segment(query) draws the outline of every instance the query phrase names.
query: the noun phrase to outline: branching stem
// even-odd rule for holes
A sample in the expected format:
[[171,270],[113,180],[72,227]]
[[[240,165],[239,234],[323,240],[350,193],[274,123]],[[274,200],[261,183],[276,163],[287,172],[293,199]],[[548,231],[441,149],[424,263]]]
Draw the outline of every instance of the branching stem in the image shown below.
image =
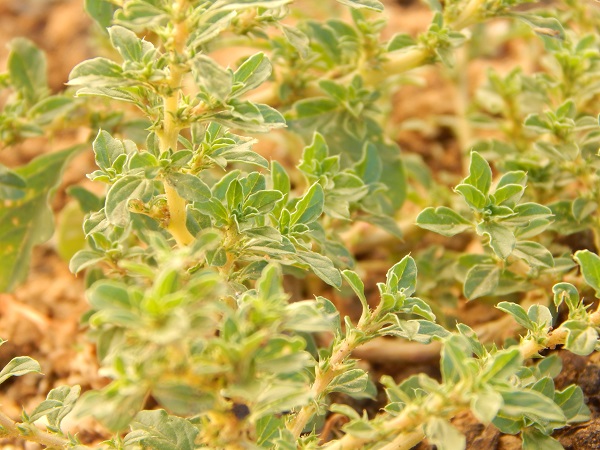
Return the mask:
[[[22,424],[21,426],[8,417],[4,413],[0,412],[0,437],[2,435],[24,439],[28,441],[38,443],[48,448],[59,448],[61,449],[66,447],[71,443],[66,439],[42,430],[30,424]],[[83,448],[88,448],[86,447],[80,446]]]
[[[168,86],[169,92],[163,98],[163,121],[162,130],[158,133],[161,152],[177,149],[178,139],[180,128],[177,117],[182,79],[184,74],[179,59],[184,49],[188,34],[184,11],[187,4],[187,0],[182,0],[174,4],[174,14],[179,15],[180,19],[175,21],[170,59],[170,76]],[[186,226],[186,201],[180,197],[176,190],[166,179],[163,183],[168,205],[169,217],[167,229],[174,238],[179,246],[185,246],[193,242],[194,238]]]

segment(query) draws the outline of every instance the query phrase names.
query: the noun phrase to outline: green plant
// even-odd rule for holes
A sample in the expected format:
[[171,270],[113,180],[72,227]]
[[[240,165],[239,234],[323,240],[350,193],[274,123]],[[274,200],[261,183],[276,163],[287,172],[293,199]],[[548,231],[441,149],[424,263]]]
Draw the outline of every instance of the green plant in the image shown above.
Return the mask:
[[[47,95],[42,53],[25,40],[14,41],[3,85],[15,92],[0,116],[0,135],[5,145],[63,126],[75,112],[96,128],[90,140],[98,168],[88,178],[107,187],[102,198],[80,187],[70,191],[87,215],[83,224],[86,244],[69,262],[74,274],[85,272],[90,311],[84,318],[109,385],[79,396],[79,387],[59,387],[18,423],[0,413],[0,435],[21,437],[50,447],[87,448],[77,437],[61,431],[61,421],[69,412],[96,417],[113,435],[100,446],[121,449],[269,448],[408,449],[426,438],[440,449],[464,449],[467,440],[449,421],[460,412],[471,411],[478,420],[509,434],[521,434],[524,449],[562,447],[551,435],[555,430],[590,418],[579,386],[556,390],[553,379],[561,371],[560,359],[539,354],[560,345],[581,356],[597,350],[600,315],[579,293],[600,292],[600,257],[588,249],[572,253],[555,243],[554,236],[590,231],[599,242],[598,124],[590,118],[598,86],[596,38],[578,37],[576,27],[565,31],[558,19],[514,8],[528,1],[502,0],[431,1],[432,25],[416,38],[400,33],[384,41],[377,0],[338,0],[351,10],[351,22],[336,19],[283,21],[293,7],[290,0],[86,0],[86,9],[105,31],[115,58],[99,57],[82,62],[71,71],[69,85],[77,97]],[[545,45],[547,70],[533,77],[516,70],[504,77],[493,72],[473,103],[472,126],[494,127],[495,139],[479,141],[468,155],[468,173],[451,193],[434,183],[419,161],[405,158],[385,132],[389,109],[385,101],[408,71],[434,62],[453,67],[455,49],[469,44],[468,29],[495,18],[520,19],[532,27]],[[443,252],[439,259],[463,293],[446,296],[487,299],[525,330],[519,341],[487,342],[465,323],[450,327],[437,298],[440,285],[429,279],[417,298],[417,261],[432,254],[415,246],[415,257],[392,254],[396,260],[370,299],[349,242],[362,236],[355,222],[364,221],[387,231],[386,239],[411,238],[419,231],[398,225],[407,198],[425,208],[410,219],[422,228],[450,237],[471,232],[478,251]],[[31,247],[49,238],[47,201],[71,156],[85,148],[79,146],[41,157],[18,169],[1,168],[3,270],[0,279],[3,289],[12,289],[26,274]],[[386,335],[423,344],[441,343],[440,380],[421,374],[396,383],[389,375],[381,379],[387,398],[380,413],[372,417],[336,400],[335,393],[361,399],[375,398],[378,387],[351,352]],[[253,149],[259,140],[274,139],[297,163],[296,170]],[[360,302],[361,317],[342,316],[333,302],[318,294],[335,290]],[[18,357],[0,371],[0,381],[41,369],[30,357]],[[319,432],[328,413],[345,415],[344,435],[326,442]],[[253,51],[223,66],[211,56],[214,50],[243,46]],[[302,277],[311,291],[292,302],[283,281]],[[90,97],[125,105],[118,114],[95,107]],[[527,96],[537,99],[529,111],[517,100]],[[430,188],[423,195],[410,176]],[[33,423],[46,417],[45,432]]]

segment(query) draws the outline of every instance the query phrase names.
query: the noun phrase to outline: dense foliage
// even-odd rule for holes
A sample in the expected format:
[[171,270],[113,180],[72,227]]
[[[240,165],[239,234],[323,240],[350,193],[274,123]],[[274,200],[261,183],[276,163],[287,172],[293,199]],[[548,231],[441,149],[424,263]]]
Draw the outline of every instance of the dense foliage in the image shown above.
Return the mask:
[[[101,446],[118,449],[274,448],[281,449],[408,449],[426,438],[440,450],[465,448],[465,438],[449,421],[467,409],[480,421],[521,437],[524,449],[557,449],[563,446],[550,436],[557,429],[590,419],[580,387],[555,390],[553,378],[562,370],[559,358],[542,352],[560,346],[582,356],[599,348],[600,315],[589,300],[600,294],[600,180],[599,131],[595,108],[600,90],[597,11],[578,2],[566,1],[551,14],[519,0],[427,0],[433,14],[429,29],[417,36],[400,33],[384,39],[383,5],[376,0],[339,0],[311,16],[289,0],[85,0],[86,10],[96,21],[110,50],[73,68],[67,92],[49,95],[44,55],[25,38],[12,41],[7,73],[0,76],[0,86],[10,91],[0,116],[0,140],[5,148],[33,136],[47,135],[77,119],[94,129],[90,144],[44,155],[19,168],[0,167],[0,287],[10,291],[26,277],[32,248],[53,234],[49,201],[72,155],[93,150],[97,168],[88,178],[107,187],[102,197],[77,186],[69,191],[84,213],[85,248],[78,247],[69,265],[74,274],[85,273],[90,311],[83,319],[96,346],[102,373],[112,381],[102,390],[80,393],[79,386],[54,388],[43,403],[16,422],[0,412],[0,435],[17,436],[55,448],[88,448],[60,428],[68,413],[97,418],[115,436]],[[469,61],[487,55],[486,41],[494,42],[488,22],[505,24],[500,40],[520,39],[539,52],[539,65],[532,72],[517,68],[504,75],[493,70],[454,123],[466,171],[448,184],[432,175],[420,158],[405,155],[389,136],[389,99],[399,87],[415,81],[405,73],[430,64],[459,82]],[[421,374],[397,382],[388,376],[375,381],[352,356],[354,349],[385,336],[427,344],[441,342],[440,380]],[[521,334],[504,342],[481,339],[473,329],[444,315],[445,305],[470,300],[491,302],[521,325]],[[370,297],[350,243],[377,228],[381,246],[403,237],[415,245],[389,269]],[[386,404],[375,417],[330,400],[335,392],[358,398],[375,398],[378,381],[385,391]],[[474,244],[460,251],[416,244],[430,232],[450,237],[466,232]],[[360,318],[344,317],[324,293],[330,288],[361,304]],[[324,418],[332,412],[348,417],[341,436],[327,442],[319,436]],[[0,380],[42,370],[30,357],[18,357],[0,371]],[[285,279],[306,279],[307,299],[291,302]],[[574,252],[560,237],[591,234],[593,244]],[[348,20],[328,17],[328,8],[345,13]],[[265,141],[279,148],[269,158]],[[223,48],[236,55],[223,62]],[[45,417],[45,431],[33,423]]]

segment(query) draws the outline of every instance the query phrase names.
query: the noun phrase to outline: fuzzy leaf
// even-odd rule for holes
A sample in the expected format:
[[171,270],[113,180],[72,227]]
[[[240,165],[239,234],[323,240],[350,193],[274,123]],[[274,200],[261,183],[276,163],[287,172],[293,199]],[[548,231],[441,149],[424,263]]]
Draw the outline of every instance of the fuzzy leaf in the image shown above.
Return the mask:
[[417,267],[413,258],[409,256],[405,256],[402,260],[389,269],[386,276],[386,283],[388,288],[392,293],[401,292],[407,297],[408,297],[414,293],[416,289]]
[[324,193],[322,188],[319,183],[314,183],[304,195],[296,204],[295,209],[291,216],[291,224],[301,223],[308,224],[317,220],[323,211],[324,201]]
[[594,253],[593,253],[588,250],[581,250],[576,252],[574,257],[580,266],[585,282],[594,289],[597,297],[600,297],[600,257]]
[[166,179],[170,185],[174,187],[178,194],[184,199],[193,202],[200,202],[207,201],[211,196],[210,188],[199,178],[191,174],[174,172],[167,175]]
[[531,267],[542,267],[549,268],[554,266],[554,260],[550,251],[545,247],[537,242],[529,241],[521,241],[516,244],[513,254],[518,257],[526,261]]
[[508,302],[500,302],[496,307],[501,310],[511,315],[516,321],[518,323],[525,328],[530,330],[533,329],[533,324],[531,320],[524,309],[519,305],[514,303]]
[[144,447],[151,448],[158,450],[192,450],[196,449],[195,440],[199,432],[197,428],[187,420],[176,416],[170,416],[163,410],[155,410],[151,411],[142,411],[137,414],[131,424],[132,431],[125,437],[124,442],[125,447],[136,446],[140,444]]
[[308,265],[312,271],[324,281],[330,285],[339,288],[342,283],[342,278],[339,270],[335,268],[330,259],[318,253],[299,251],[295,257],[301,262]]
[[41,368],[38,362],[29,357],[24,356],[13,358],[0,372],[0,385],[9,378],[15,376],[21,376],[30,373],[41,373]]
[[231,71],[224,69],[212,59],[207,56],[200,54],[193,59],[193,72],[196,82],[206,94],[215,98],[220,102],[224,103],[231,93],[233,85],[233,76]]
[[469,206],[474,209],[480,211],[485,207],[487,203],[487,199],[485,195],[478,189],[468,184],[460,184],[455,187],[455,191],[462,195],[462,196]]
[[430,443],[435,445],[438,450],[462,450],[466,448],[466,437],[446,420],[437,417],[433,417],[428,420],[425,426],[425,433]]
[[470,185],[478,190],[485,196],[488,194],[491,186],[492,178],[492,171],[487,161],[477,152],[473,151],[471,155],[469,170],[469,176],[463,180],[463,183]]
[[140,199],[144,200],[152,190],[152,183],[148,180],[133,176],[125,176],[117,181],[110,189],[107,194],[106,201],[106,216],[110,223],[120,226],[126,226],[130,218],[128,203],[129,199]]
[[366,298],[364,292],[364,285],[362,281],[358,275],[354,272],[350,270],[345,270],[341,272],[343,276],[359,299],[363,308],[364,314],[367,314],[369,311],[369,306]]
[[338,2],[355,9],[368,9],[379,12],[383,11],[384,7],[382,3],[377,0],[337,0]]
[[416,223],[419,227],[450,237],[473,228],[473,224],[451,209],[446,207],[441,206],[434,209],[433,207],[428,207],[419,214],[416,219]]
[[560,326],[568,330],[565,346],[568,350],[578,355],[586,356],[592,353],[598,343],[598,333],[595,328],[582,321],[574,320],[569,320]]
[[263,53],[259,53],[250,57],[240,65],[233,75],[233,95],[238,96],[259,86],[268,79],[271,74],[272,68],[269,60]]
[[472,300],[484,296],[493,294],[499,283],[501,271],[498,266],[490,264],[477,264],[470,269],[467,273],[464,285],[464,293],[468,300]]

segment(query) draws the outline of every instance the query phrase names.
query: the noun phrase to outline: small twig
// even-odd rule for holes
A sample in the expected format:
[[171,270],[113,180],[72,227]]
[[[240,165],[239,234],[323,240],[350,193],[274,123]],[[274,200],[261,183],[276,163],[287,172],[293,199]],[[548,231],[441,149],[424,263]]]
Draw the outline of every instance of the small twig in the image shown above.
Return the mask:
[[70,441],[54,434],[51,434],[38,428],[32,424],[18,424],[8,417],[4,413],[0,412],[0,435],[4,434],[9,436],[23,439],[43,445],[48,448],[66,448],[70,443]]

